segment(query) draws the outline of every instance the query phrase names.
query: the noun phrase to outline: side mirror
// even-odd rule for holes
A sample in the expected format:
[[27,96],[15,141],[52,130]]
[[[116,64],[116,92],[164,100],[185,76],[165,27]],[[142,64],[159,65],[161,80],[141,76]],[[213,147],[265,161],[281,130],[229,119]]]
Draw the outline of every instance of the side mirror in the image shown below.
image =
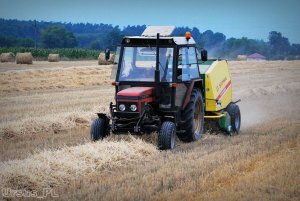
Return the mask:
[[105,51],[105,59],[107,62],[110,58],[110,51],[111,50],[107,49]]
[[208,55],[207,51],[204,49],[201,51],[201,60],[203,61],[207,61]]

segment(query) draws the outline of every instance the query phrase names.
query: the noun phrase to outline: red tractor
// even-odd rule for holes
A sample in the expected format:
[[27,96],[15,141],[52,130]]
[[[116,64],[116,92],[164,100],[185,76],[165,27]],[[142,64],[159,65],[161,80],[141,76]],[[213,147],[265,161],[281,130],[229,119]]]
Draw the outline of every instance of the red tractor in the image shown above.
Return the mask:
[[207,53],[205,50],[198,54],[196,47],[196,43],[188,32],[185,37],[174,37],[170,36],[174,28],[172,27],[148,27],[141,36],[127,37],[123,38],[121,45],[115,80],[115,104],[110,102],[110,115],[99,113],[97,119],[91,124],[91,139],[94,141],[102,139],[111,133],[117,134],[124,133],[140,134],[158,132],[158,147],[161,149],[174,149],[176,142],[176,134],[181,141],[190,142],[199,140],[204,130],[204,118],[217,119],[221,129],[225,130],[229,133],[238,132],[240,127],[240,114],[238,106],[231,101],[231,82],[227,61],[207,60]]

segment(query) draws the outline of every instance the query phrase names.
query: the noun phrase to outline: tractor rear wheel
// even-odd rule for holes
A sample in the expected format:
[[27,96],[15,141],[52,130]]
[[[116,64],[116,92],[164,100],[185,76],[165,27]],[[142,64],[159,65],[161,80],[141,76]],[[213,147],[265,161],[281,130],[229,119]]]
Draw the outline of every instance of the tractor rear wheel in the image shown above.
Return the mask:
[[203,100],[201,92],[197,89],[193,89],[192,93],[191,94],[190,100],[183,113],[183,121],[181,125],[181,129],[185,131],[183,132],[178,134],[179,139],[186,142],[196,141],[200,139],[204,130],[204,107]]
[[99,139],[103,140],[102,139],[107,136],[107,130],[106,132],[107,124],[105,120],[106,119],[100,118],[96,118],[98,119],[95,119],[91,125],[90,136],[91,136],[91,140],[94,141],[98,141]]
[[239,133],[241,124],[241,117],[240,110],[238,105],[234,103],[230,103],[226,109],[226,110],[230,116],[231,121],[231,125],[232,131],[233,132]]
[[165,150],[169,149],[173,149],[175,147],[176,143],[176,127],[174,123],[170,121],[164,121],[162,125],[160,131],[158,135],[158,145],[159,149]]

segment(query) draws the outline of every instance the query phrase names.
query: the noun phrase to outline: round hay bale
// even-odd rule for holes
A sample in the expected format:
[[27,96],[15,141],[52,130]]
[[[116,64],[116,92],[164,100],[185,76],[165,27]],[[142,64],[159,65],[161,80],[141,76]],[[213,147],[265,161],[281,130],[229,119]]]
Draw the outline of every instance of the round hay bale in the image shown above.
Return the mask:
[[106,65],[113,64],[114,62],[115,56],[114,54],[110,54],[110,59],[107,61],[106,62],[105,55],[104,53],[100,53],[98,59],[98,65]]
[[49,54],[48,57],[48,62],[56,62],[60,61],[60,57],[59,54]]
[[14,62],[15,60],[15,55],[11,52],[7,53],[1,53],[0,58],[0,62]]
[[238,55],[237,58],[238,61],[246,61],[247,59],[247,55]]
[[105,59],[105,54],[104,53],[100,53],[98,57],[98,65],[106,65],[107,61]]
[[16,58],[16,63],[19,64],[32,64],[33,62],[33,57],[31,53],[32,52],[29,52],[25,53],[17,53]]

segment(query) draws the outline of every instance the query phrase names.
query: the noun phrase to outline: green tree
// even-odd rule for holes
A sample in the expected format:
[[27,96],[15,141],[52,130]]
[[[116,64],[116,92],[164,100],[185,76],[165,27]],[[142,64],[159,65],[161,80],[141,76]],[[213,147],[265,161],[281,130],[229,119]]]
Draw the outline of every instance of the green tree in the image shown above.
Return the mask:
[[255,53],[259,53],[264,55],[268,57],[268,51],[269,47],[268,44],[263,41],[259,40],[255,40],[246,38],[246,37],[239,38],[241,39],[231,38],[227,39],[222,46],[220,53],[221,58],[222,57],[231,58],[236,58],[238,54],[239,55],[247,55]]
[[119,30],[120,29],[116,29],[107,34],[106,38],[105,38],[103,46],[106,46],[103,48],[109,48],[111,50],[116,50],[116,48],[121,42],[123,37],[124,37]]
[[32,39],[26,38],[24,39],[19,39],[19,45],[17,46],[24,47],[34,47],[34,41]]
[[210,56],[214,57],[218,57],[220,54],[220,53],[222,46],[226,39],[226,36],[223,34],[218,32],[214,33],[214,32],[210,30],[206,30],[208,31],[202,32],[204,33],[200,36],[198,41],[197,44],[199,47],[207,49],[209,52]]
[[8,36],[0,35],[0,47],[11,47],[16,46],[16,45],[18,42],[17,38],[10,36]]
[[53,26],[49,27],[43,31],[42,30],[41,39],[44,48],[73,48],[77,46],[78,44],[77,40],[72,32],[68,32],[64,27],[58,26]]
[[91,49],[96,50],[101,50],[105,49],[104,45],[103,44],[103,40],[102,40],[98,39],[100,40],[95,40],[91,42],[90,47]]
[[290,51],[291,55],[300,56],[300,44],[292,44],[291,49],[291,53]]
[[28,38],[17,38],[12,36],[8,36],[0,35],[0,47],[34,47],[34,41],[32,39]]
[[279,32],[273,31],[269,33],[269,37],[270,51],[271,55],[269,56],[274,59],[284,59],[284,57],[288,55],[290,50],[290,44],[287,38],[283,37],[281,33]]

